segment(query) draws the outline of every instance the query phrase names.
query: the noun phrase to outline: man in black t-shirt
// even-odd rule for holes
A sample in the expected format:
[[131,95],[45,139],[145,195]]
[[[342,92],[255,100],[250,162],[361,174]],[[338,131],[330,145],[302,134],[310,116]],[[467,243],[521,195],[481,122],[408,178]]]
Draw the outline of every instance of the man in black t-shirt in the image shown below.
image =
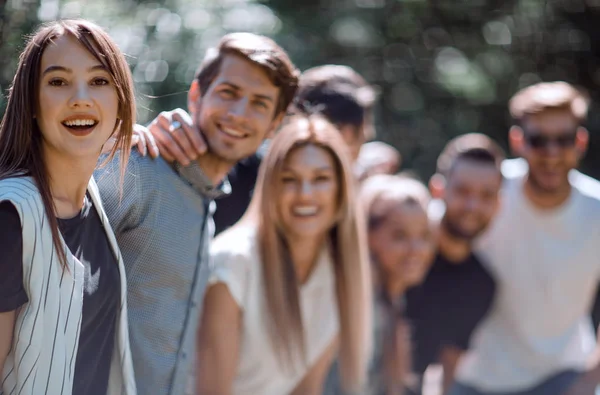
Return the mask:
[[407,315],[413,327],[413,368],[417,374],[422,376],[429,365],[439,363],[444,367],[444,389],[448,388],[453,379],[454,368],[462,352],[467,349],[472,332],[488,311],[493,300],[495,289],[494,281],[472,251],[472,241],[484,231],[497,211],[498,203],[498,194],[502,184],[501,163],[504,158],[503,150],[484,134],[467,134],[454,139],[448,143],[437,162],[437,172],[430,181],[432,196],[444,202],[445,210],[439,221],[439,242],[437,256],[424,283],[407,294]]
[[268,147],[268,140],[266,140],[258,151],[251,156],[237,163],[227,176],[229,182],[231,186],[231,193],[216,200],[216,210],[213,217],[215,225],[215,236],[233,225],[243,216],[251,200],[258,174],[260,164]]

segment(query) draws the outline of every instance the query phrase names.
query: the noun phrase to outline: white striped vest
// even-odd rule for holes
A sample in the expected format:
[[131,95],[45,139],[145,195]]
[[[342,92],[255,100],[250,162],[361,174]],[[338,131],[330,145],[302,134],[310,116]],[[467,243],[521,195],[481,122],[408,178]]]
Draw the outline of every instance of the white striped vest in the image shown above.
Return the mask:
[[[71,253],[61,237],[68,264],[66,270],[62,269],[55,250],[41,197],[34,181],[29,177],[15,177],[0,180],[0,201],[11,201],[18,211],[21,220],[23,240],[23,284],[30,301],[20,308],[16,318],[12,346],[2,371],[0,395],[22,394],[27,395],[71,395],[80,330],[82,313],[84,276],[84,267]],[[107,395],[136,395],[136,390],[130,351],[127,322],[126,291],[127,284],[122,259],[112,230],[103,209],[96,184],[92,178],[87,189],[98,212],[118,262],[121,279],[121,308],[117,316],[116,336]]]

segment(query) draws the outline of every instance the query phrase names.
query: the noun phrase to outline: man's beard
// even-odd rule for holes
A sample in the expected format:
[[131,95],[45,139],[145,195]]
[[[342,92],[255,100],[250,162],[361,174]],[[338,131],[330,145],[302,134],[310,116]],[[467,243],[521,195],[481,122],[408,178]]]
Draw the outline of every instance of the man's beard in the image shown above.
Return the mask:
[[203,134],[204,139],[206,144],[206,151],[204,155],[207,155],[219,160],[223,160],[222,156],[217,152],[215,150],[212,144],[210,139],[208,138]]
[[203,140],[204,139],[206,146],[206,151],[202,155],[213,159],[214,160],[233,166],[237,164],[241,160],[245,158],[239,159],[234,159],[224,156],[215,150],[210,140],[203,131],[203,130],[200,126],[200,119],[199,114],[195,120],[196,125],[198,125],[198,128],[201,132]]
[[478,236],[485,230],[486,226],[484,225],[480,226],[477,230],[470,232],[464,231],[461,227],[457,225],[445,215],[442,220],[441,223],[442,228],[453,238],[470,243],[474,239]]
[[232,167],[245,158],[237,159],[233,159],[229,157],[223,155],[219,153],[211,147],[210,143],[207,139],[206,144],[207,149],[203,156],[210,158],[213,162],[213,163],[217,162],[219,163],[226,164]]
[[530,171],[526,180],[526,181],[533,190],[538,193],[545,196],[551,196],[558,193],[563,191],[567,187],[569,183],[568,178],[567,174],[567,180],[562,184],[556,187],[551,188],[545,187],[542,183],[538,181],[537,176]]

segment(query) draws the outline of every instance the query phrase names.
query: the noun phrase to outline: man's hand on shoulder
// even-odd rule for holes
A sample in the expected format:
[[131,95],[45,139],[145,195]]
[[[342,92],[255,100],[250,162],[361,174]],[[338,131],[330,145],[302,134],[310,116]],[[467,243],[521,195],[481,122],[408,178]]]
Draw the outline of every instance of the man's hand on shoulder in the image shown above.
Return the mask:
[[[143,157],[148,154],[153,158],[161,156],[168,162],[178,162],[185,166],[207,151],[207,146],[203,136],[199,129],[195,126],[191,117],[185,110],[179,108],[174,110],[162,112],[146,127],[136,124],[133,131],[131,146],[136,148]],[[107,154],[111,152],[116,142],[116,136],[111,136],[104,145],[102,149],[102,154]]]
[[177,109],[167,112],[162,112],[149,124],[148,129],[156,142],[163,158],[169,162],[177,161],[185,166],[198,157],[206,152],[207,146],[203,136],[199,129],[195,126],[191,117],[187,112],[181,109]]

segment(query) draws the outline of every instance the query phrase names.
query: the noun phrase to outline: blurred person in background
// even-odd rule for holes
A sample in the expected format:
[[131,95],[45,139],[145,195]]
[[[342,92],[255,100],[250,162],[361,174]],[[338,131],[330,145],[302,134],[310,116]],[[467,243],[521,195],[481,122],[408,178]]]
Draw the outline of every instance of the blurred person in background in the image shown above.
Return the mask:
[[[298,89],[291,112],[308,114],[321,113],[338,128],[351,154],[352,160],[356,161],[362,145],[365,141],[374,137],[373,110],[377,92],[355,71],[349,67],[340,65],[323,65],[306,70],[300,77]],[[195,159],[204,152],[206,145],[203,141],[202,132],[196,128],[188,114],[182,109],[162,113],[148,126],[149,132],[141,127],[140,138],[151,142],[155,140],[164,159],[171,162],[187,163]],[[251,198],[261,161],[268,146],[267,140],[258,151],[237,163],[228,175],[228,179],[231,185],[231,193],[216,200],[215,225],[217,234],[232,225],[240,219],[247,208]],[[150,151],[150,156],[157,157],[158,151]],[[155,138],[147,137],[149,133]]]
[[369,177],[378,174],[385,174],[392,175],[399,171],[401,164],[401,156],[397,149],[390,145],[379,141],[371,141],[362,145],[357,159],[355,168],[358,180],[362,182]]
[[[119,148],[129,149],[135,117],[135,101],[132,77],[124,56],[107,33],[95,24],[82,20],[64,20],[43,25],[29,40],[21,54],[0,128],[0,249],[2,256],[0,273],[0,393],[34,395],[45,394],[136,395],[136,389],[129,345],[125,272],[118,246],[103,208],[93,175],[104,142],[114,133],[117,141],[110,156]],[[128,155],[124,154],[116,166],[120,175],[124,172]]]
[[297,94],[294,101],[294,110],[301,113],[308,114],[316,112],[323,114],[328,120],[336,126],[347,146],[353,163],[358,159],[361,148],[365,142],[375,137],[374,118],[374,106],[377,96],[375,88],[369,85],[363,77],[350,67],[341,65],[323,65],[308,69],[302,73]]
[[430,196],[426,186],[416,180],[405,176],[375,175],[366,180],[362,186],[360,196],[360,203],[364,206],[368,227],[368,241],[374,280],[374,315],[373,328],[374,346],[370,366],[370,384],[368,394],[377,395],[401,395],[418,392],[411,374],[411,332],[405,318],[405,295],[409,289],[422,283],[434,258],[435,240],[427,213]]
[[509,139],[512,150],[527,161],[527,172],[505,181],[501,195],[502,207],[489,229],[477,244],[476,250],[496,281],[496,299],[489,314],[475,332],[469,350],[460,360],[456,372],[457,383],[449,390],[452,395],[490,394],[557,395],[594,394],[600,379],[600,367],[596,356],[597,340],[590,313],[600,278],[600,264],[598,257],[600,210],[600,196],[582,188],[568,176],[578,165],[587,148],[589,132],[582,126],[588,110],[588,98],[566,82],[538,83],[521,90],[510,100],[509,107],[515,124],[510,130]]
[[[589,194],[600,196],[600,181],[581,172],[577,169],[572,169],[569,173],[569,180],[571,184],[576,185],[581,190]],[[521,177],[527,174],[528,168],[527,161],[521,157],[504,160],[502,164],[502,171],[503,177],[509,179]],[[599,288],[592,311],[592,319],[594,328],[598,328],[600,325],[600,288]]]
[[473,133],[454,138],[446,146],[438,158],[436,174],[431,178],[430,185],[432,196],[443,201],[445,211],[437,225],[437,253],[431,269],[422,285],[409,291],[407,298],[407,316],[412,326],[413,344],[413,370],[421,379],[429,365],[438,364],[443,366],[443,387],[445,392],[453,381],[455,367],[459,357],[467,349],[473,331],[486,315],[492,304],[495,291],[494,280],[473,250],[473,241],[486,230],[499,208],[499,193],[502,183],[501,164],[505,156],[501,148],[486,135]]
[[319,115],[296,115],[274,138],[260,169],[258,182],[249,208],[242,220],[219,236],[212,245],[211,252],[214,266],[205,298],[198,343],[198,394],[212,394],[317,395],[322,393],[323,382],[334,358],[339,353],[343,388],[350,393],[363,394],[369,349],[370,307],[370,273],[363,222],[356,200],[351,164],[345,145],[336,128]]
[[[131,345],[138,389],[141,394],[183,394],[193,381],[196,339],[202,297],[208,276],[208,244],[213,235],[211,200],[229,191],[226,175],[236,163],[254,153],[278,126],[295,94],[299,73],[284,50],[269,38],[248,33],[231,33],[221,38],[216,49],[209,51],[199,68],[188,93],[188,109],[194,125],[203,130],[206,152],[193,161],[170,163],[161,158],[144,157],[137,151],[132,152],[121,193],[115,160],[95,174],[109,217],[121,248],[128,276],[128,296]],[[177,127],[171,133],[180,134],[184,131]]]

